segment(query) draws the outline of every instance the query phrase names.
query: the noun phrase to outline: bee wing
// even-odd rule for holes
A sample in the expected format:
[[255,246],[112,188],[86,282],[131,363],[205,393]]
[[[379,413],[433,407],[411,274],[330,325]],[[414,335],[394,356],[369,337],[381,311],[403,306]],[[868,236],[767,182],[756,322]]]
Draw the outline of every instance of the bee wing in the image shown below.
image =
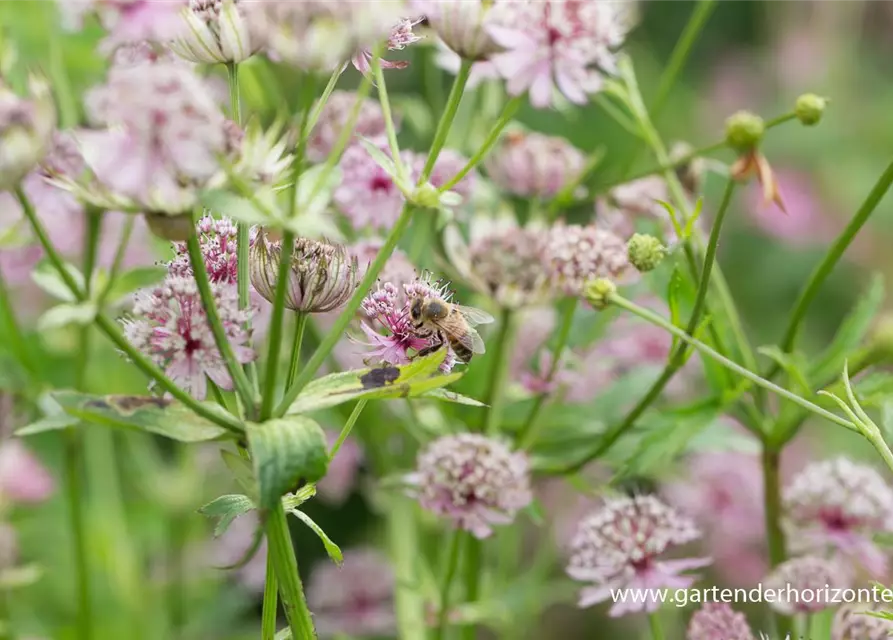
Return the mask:
[[[479,309],[460,305],[453,305],[466,319],[470,325],[474,326],[482,324],[494,323],[494,318],[489,314]],[[484,353],[481,351],[477,353]]]
[[485,345],[481,337],[476,330],[468,326],[468,331],[457,340],[464,346],[476,354],[481,354],[485,353]]

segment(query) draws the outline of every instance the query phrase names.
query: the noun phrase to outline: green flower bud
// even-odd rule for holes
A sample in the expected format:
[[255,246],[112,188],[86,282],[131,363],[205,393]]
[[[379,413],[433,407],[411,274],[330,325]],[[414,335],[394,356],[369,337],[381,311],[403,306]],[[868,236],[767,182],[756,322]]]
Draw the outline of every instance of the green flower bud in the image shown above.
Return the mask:
[[627,244],[628,257],[631,264],[640,272],[646,272],[651,271],[657,267],[665,257],[667,253],[667,249],[658,238],[647,234],[642,234],[636,233],[629,240]]
[[412,195],[411,199],[413,203],[420,207],[436,209],[440,207],[441,201],[439,190],[430,183],[425,183],[416,188]]
[[728,145],[740,151],[747,151],[757,146],[761,141],[765,131],[764,119],[748,111],[740,111],[730,116],[726,121],[726,141]]
[[820,120],[827,104],[826,99],[814,94],[804,94],[797,98],[795,106],[795,113],[797,118],[803,125],[810,126],[817,124]]
[[584,287],[584,298],[596,309],[603,309],[607,307],[609,303],[609,297],[615,293],[617,289],[615,284],[610,280],[606,278],[597,278],[588,282]]

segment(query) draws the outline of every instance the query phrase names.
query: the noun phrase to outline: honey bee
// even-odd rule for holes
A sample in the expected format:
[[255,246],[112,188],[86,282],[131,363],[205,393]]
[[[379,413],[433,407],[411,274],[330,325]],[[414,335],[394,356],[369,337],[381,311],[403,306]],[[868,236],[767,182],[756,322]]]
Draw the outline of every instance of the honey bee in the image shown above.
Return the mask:
[[422,356],[434,352],[447,344],[451,346],[458,360],[464,363],[469,363],[474,354],[482,354],[486,351],[483,341],[473,326],[494,322],[494,318],[482,310],[455,304],[435,295],[421,295],[412,299],[410,306],[410,317],[416,334],[422,338],[433,337],[433,343],[418,353]]

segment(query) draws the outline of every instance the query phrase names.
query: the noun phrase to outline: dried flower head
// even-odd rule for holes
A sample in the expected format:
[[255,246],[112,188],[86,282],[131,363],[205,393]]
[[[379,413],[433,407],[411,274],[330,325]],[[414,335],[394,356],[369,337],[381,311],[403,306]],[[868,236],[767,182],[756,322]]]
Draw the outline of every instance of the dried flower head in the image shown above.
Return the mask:
[[429,23],[446,47],[467,60],[479,61],[487,58],[492,54],[502,50],[486,29],[488,15],[493,3],[482,0],[419,0],[414,4],[427,18]]
[[626,243],[613,233],[591,225],[586,226],[557,224],[549,231],[545,253],[546,267],[553,284],[569,296],[578,296],[582,294],[586,282],[595,278],[619,280],[632,271],[628,258]]
[[393,571],[386,558],[373,549],[355,549],[345,551],[343,555],[343,565],[339,567],[325,561],[314,568],[307,585],[307,596],[308,604],[314,614],[314,622],[321,637],[333,637],[341,634],[351,637],[380,636],[392,636],[396,627],[393,598],[395,583]]
[[[305,238],[297,238],[293,249],[286,290],[285,308],[304,313],[323,313],[339,308],[347,302],[358,285],[358,267],[356,259],[351,257],[345,247]],[[271,241],[263,231],[259,231],[254,240],[249,257],[249,273],[252,284],[259,294],[271,303],[275,300],[276,285],[279,275],[281,255],[281,241]]]
[[883,603],[870,602],[864,603],[845,604],[836,612],[832,628],[832,640],[888,640],[893,634],[893,620],[877,617],[870,614],[879,612],[887,608]]
[[[131,316],[122,321],[126,336],[135,347],[147,355],[175,381],[195,397],[201,399],[206,396],[208,377],[222,389],[232,389],[232,382],[222,356],[218,350],[201,301],[194,278],[171,274],[158,287],[138,292]],[[244,330],[244,324],[252,315],[251,311],[238,309],[238,291],[232,284],[212,283],[212,290],[219,315],[237,361],[244,364],[253,360],[257,356],[250,346],[250,334]]]
[[261,46],[257,34],[252,35],[249,28],[250,22],[245,16],[246,11],[257,9],[257,4],[243,0],[189,0],[188,5],[180,11],[186,26],[181,35],[169,43],[169,47],[176,53],[191,62],[208,64],[221,63],[239,63],[249,58]]
[[[321,110],[319,119],[307,142],[307,157],[314,162],[322,162],[329,156],[348,121],[358,99],[357,93],[351,91],[335,90],[330,96]],[[384,142],[386,134],[385,120],[378,101],[363,98],[358,107],[359,111],[354,128],[354,135],[363,137],[376,142]],[[399,119],[395,124],[399,131]]]
[[526,454],[511,451],[503,442],[478,434],[465,433],[441,437],[430,444],[418,456],[416,472],[409,479],[416,487],[420,504],[424,508],[454,521],[456,526],[470,532],[477,538],[487,538],[492,532],[492,525],[510,524],[519,510],[525,508],[532,500],[529,475],[529,463]]
[[509,193],[524,197],[536,196],[542,198],[552,198],[571,180],[581,172],[585,164],[585,155],[563,138],[544,135],[539,133],[510,133],[485,162],[488,175],[500,187]]
[[829,547],[858,560],[867,570],[878,576],[886,574],[887,556],[871,541],[874,534],[893,530],[893,490],[876,470],[843,457],[809,464],[798,474],[786,489],[783,495],[786,519],[792,538],[806,549],[824,550]]
[[782,596],[769,603],[772,608],[785,615],[793,615],[799,613],[812,613],[836,606],[836,598],[826,598],[826,593],[830,595],[836,591],[849,588],[852,582],[849,568],[836,560],[815,556],[802,556],[787,561],[776,567],[764,581],[766,586]]
[[756,640],[743,613],[734,611],[727,603],[705,602],[701,608],[692,615],[687,631],[686,640]]
[[[593,583],[581,591],[579,606],[586,607],[610,599],[610,589],[622,588],[636,589],[689,588],[697,577],[680,573],[708,565],[710,559],[694,558],[662,561],[658,559],[665,551],[698,539],[701,535],[694,522],[653,496],[641,495],[609,499],[604,506],[581,522],[572,543],[572,554],[567,572],[573,579]],[[650,591],[651,596],[639,601],[617,601],[608,612],[614,617],[639,611],[655,612],[662,602]]]
[[629,18],[626,3],[604,2],[600,0],[498,0],[492,9],[486,29],[497,44],[506,50],[490,57],[507,82],[507,90],[512,95],[519,95],[529,90],[531,104],[540,109],[554,104],[553,93],[556,87],[570,102],[584,105],[588,100],[587,95],[601,90],[604,73],[612,73],[616,67],[614,51],[623,43],[628,26]]
[[49,84],[41,77],[31,76],[28,81],[28,97],[17,96],[0,77],[0,191],[12,189],[34,168],[47,152],[50,146],[55,125],[55,109]]

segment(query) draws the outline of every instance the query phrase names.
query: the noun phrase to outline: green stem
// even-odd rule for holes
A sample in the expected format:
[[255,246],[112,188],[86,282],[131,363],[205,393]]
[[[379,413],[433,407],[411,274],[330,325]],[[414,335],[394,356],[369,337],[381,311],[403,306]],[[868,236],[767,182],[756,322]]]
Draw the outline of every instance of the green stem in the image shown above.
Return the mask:
[[513,312],[508,309],[503,309],[500,319],[500,326],[495,345],[493,359],[494,359],[492,373],[490,377],[490,385],[484,402],[489,406],[486,413],[485,424],[485,432],[489,435],[496,435],[501,427],[506,384],[508,377],[511,350],[516,330],[516,324]]
[[290,406],[326,359],[336,344],[342,337],[349,324],[354,318],[366,294],[374,283],[409,224],[412,216],[412,206],[406,204],[385,242],[367,271],[362,281],[328,333],[323,339],[293,384],[286,392],[282,401],[273,413],[276,418],[285,414]]
[[726,144],[724,140],[691,151],[684,155],[679,157],[674,160],[668,160],[657,165],[650,167],[631,175],[627,172],[623,172],[623,174],[616,179],[610,182],[597,185],[595,193],[603,193],[619,185],[638,180],[653,175],[666,173],[668,171],[672,171],[692,161],[693,159],[704,156],[725,148]]
[[[878,180],[861,206],[830,248],[820,264],[816,267],[796,301],[781,343],[783,351],[788,352],[792,351],[799,331],[808,309],[823,283],[837,264],[855,237],[875,210],[893,183],[893,162],[891,162]],[[765,376],[771,379],[781,367],[776,363]]]
[[664,640],[665,636],[659,616],[659,612],[655,612],[648,615],[651,634],[653,640]]
[[39,365],[27,343],[16,316],[11,297],[1,270],[0,272],[0,327],[2,327],[2,334],[5,338],[4,346],[10,350],[18,363],[22,365],[32,378],[38,379]]
[[308,318],[308,314],[303,312],[297,312],[295,322],[293,341],[291,353],[290,364],[287,377],[286,388],[292,385],[297,375],[300,362],[301,348],[303,343],[303,339]]
[[459,182],[479,164],[490,151],[497,142],[503,130],[512,119],[519,109],[523,102],[523,96],[518,96],[510,100],[505,106],[502,113],[479,150],[472,156],[468,162],[453,178],[448,181],[439,189],[441,192],[448,191]]
[[84,491],[81,471],[83,466],[83,441],[78,426],[65,431],[65,473],[66,495],[69,509],[70,525],[73,538],[75,562],[75,579],[77,587],[77,637],[81,640],[88,640],[93,637],[92,628],[92,614],[86,534],[84,514]]
[[198,236],[193,233],[186,242],[194,277],[205,313],[217,347],[231,377],[236,391],[241,398],[250,416],[256,403],[252,387],[244,371],[236,359],[230,342],[222,323],[219,315],[206,268]]
[[262,617],[262,640],[274,640],[276,635],[277,627],[278,591],[278,585],[272,555],[268,549],[267,553],[265,583],[264,587]]
[[59,114],[59,123],[61,130],[76,127],[80,119],[78,101],[72,88],[70,80],[65,68],[62,48],[63,32],[60,28],[57,33],[50,38],[49,47],[50,62],[49,64],[53,87]]
[[472,62],[463,58],[458,72],[454,80],[445,109],[440,120],[423,169],[418,181],[419,185],[424,184],[431,175],[437,159],[447,140],[449,133],[462,99],[471,70]]
[[456,530],[453,535],[449,550],[445,573],[440,590],[440,594],[438,618],[434,633],[434,640],[442,640],[446,631],[448,625],[449,603],[449,596],[453,580],[458,569],[460,553],[461,542],[464,536],[462,530]]
[[[321,96],[316,102],[315,106],[308,118],[304,135],[304,139],[309,139],[312,132],[315,127],[327,102],[334,90],[343,71],[339,66],[332,74]],[[357,101],[361,102],[362,99],[358,96]],[[369,84],[364,77],[364,83]]]
[[[474,604],[479,598],[482,552],[481,541],[466,531],[465,568],[464,584],[465,588],[465,603]],[[476,626],[472,623],[462,627],[461,640],[476,640]]]
[[369,400],[361,399],[357,403],[342,429],[336,441],[331,448],[329,455],[329,462],[333,461],[340,448],[350,434],[359,416]]
[[230,101],[230,112],[232,120],[241,127],[242,116],[241,118],[241,107],[239,85],[238,63],[230,62],[226,64],[227,70]]
[[297,560],[293,546],[284,509],[280,500],[268,513],[266,528],[268,540],[268,549],[279,585],[283,606],[291,631],[293,640],[315,640],[316,636],[310,612],[308,608],[299,574]]
[[[772,567],[776,567],[784,562],[786,556],[784,533],[781,524],[782,511],[780,473],[780,451],[770,449],[764,445],[762,453],[762,462],[764,495],[765,523],[769,552],[769,559]],[[791,631],[790,621],[788,617],[778,614],[776,618],[777,631],[783,638]]]
[[108,279],[105,287],[98,297],[97,306],[102,309],[104,304],[111,292],[118,276],[122,268],[126,253],[135,224],[136,216],[128,215],[126,217],[114,258],[108,275]]
[[403,640],[426,640],[425,603],[421,591],[417,586],[420,582],[419,559],[422,553],[420,547],[419,528],[415,514],[417,509],[416,504],[407,498],[397,497],[388,504],[387,529],[390,554],[394,564],[395,582],[395,611],[399,633],[395,636]]
[[269,331],[269,338],[263,396],[261,408],[261,420],[267,420],[272,416],[277,389],[277,381],[284,320],[284,308],[286,293],[289,285],[291,264],[295,241],[295,234],[290,231],[284,231],[280,245],[281,249],[279,258],[280,260],[271,320]]
[[610,294],[608,301],[662,328],[686,342],[704,354],[718,362],[725,367],[757,385],[782,397],[834,423],[861,434],[861,432],[853,423],[836,415],[813,403],[765,379],[727,358],[707,345],[692,337],[662,317],[616,294]]
[[380,62],[380,56],[376,53],[371,60],[371,64],[378,92],[379,100],[384,118],[387,138],[391,154],[396,170],[398,181],[402,183],[405,181],[406,170],[401,159],[399,146],[397,140],[397,136],[384,77]]
[[[562,356],[567,344],[573,322],[573,318],[577,307],[577,298],[570,298],[565,301],[565,307],[558,333],[557,341],[553,352],[551,365],[546,377],[546,387],[552,382],[560,366]],[[540,418],[549,392],[545,392],[538,395],[532,408],[524,424],[518,434],[517,439],[520,448],[527,449],[535,445],[541,423]]]

